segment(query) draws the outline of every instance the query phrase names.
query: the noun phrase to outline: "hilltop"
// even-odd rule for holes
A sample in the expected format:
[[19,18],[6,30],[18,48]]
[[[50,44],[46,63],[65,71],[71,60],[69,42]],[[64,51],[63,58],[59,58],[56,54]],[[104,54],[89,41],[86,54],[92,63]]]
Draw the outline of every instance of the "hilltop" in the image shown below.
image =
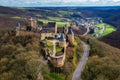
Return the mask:
[[[0,42],[2,43],[0,46],[0,55],[1,60],[0,61],[0,67],[1,69],[0,74],[0,78],[1,80],[4,79],[26,79],[45,80],[52,80],[56,79],[60,80],[64,80],[66,75],[70,75],[67,80],[70,80],[72,75],[73,70],[75,69],[75,65],[77,65],[79,61],[79,60],[82,56],[83,50],[82,46],[81,41],[82,40],[89,44],[90,48],[90,55],[85,69],[82,75],[83,75],[83,80],[90,80],[91,78],[94,79],[97,77],[98,78],[95,80],[99,80],[98,77],[101,80],[105,80],[101,78],[102,75],[102,78],[104,74],[108,76],[104,76],[105,79],[109,79],[109,75],[111,79],[112,80],[115,78],[117,79],[115,80],[119,80],[118,75],[120,75],[120,73],[117,71],[119,70],[120,62],[119,64],[120,54],[120,50],[116,48],[110,46],[104,43],[94,39],[85,37],[77,36],[76,35],[76,40],[78,44],[76,49],[77,49],[75,53],[77,54],[73,55],[74,49],[68,47],[66,65],[61,68],[56,68],[50,67],[49,69],[49,65],[47,65],[45,60],[42,58],[42,54],[39,49],[43,47],[39,45],[39,39],[33,35],[35,33],[29,34],[31,35],[18,36],[14,36],[14,34],[6,31],[7,32],[1,33],[0,38]],[[116,71],[119,73],[115,74],[113,74],[117,72]],[[100,72],[102,70],[104,72]],[[97,71],[99,71],[99,72],[98,74]],[[109,65],[109,66],[107,65],[108,63]],[[100,65],[103,64],[105,65]],[[107,72],[109,73],[104,73]],[[87,75],[90,74],[89,76]],[[98,66],[100,67],[97,67]],[[107,68],[109,69],[106,69]],[[89,70],[90,69],[92,70]],[[14,76],[15,75],[17,76]],[[39,76],[41,77],[38,77]]]

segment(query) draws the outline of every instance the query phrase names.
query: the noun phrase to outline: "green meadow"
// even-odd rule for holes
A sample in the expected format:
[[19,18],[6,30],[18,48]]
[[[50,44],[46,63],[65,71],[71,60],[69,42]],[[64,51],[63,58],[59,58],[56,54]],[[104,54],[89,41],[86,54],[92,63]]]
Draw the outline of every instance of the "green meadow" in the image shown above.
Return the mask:
[[17,19],[21,19],[21,17],[19,16],[14,16],[10,18]]
[[68,27],[69,25],[70,27],[70,23],[65,21],[61,21],[57,18],[50,18],[50,20],[44,19],[39,19],[39,21],[41,21],[45,24],[47,24],[49,22],[56,22],[58,27],[63,27],[66,23]]
[[[105,24],[106,26],[106,28],[104,32],[102,32],[104,33],[99,36],[101,37],[107,35],[115,31],[116,29],[116,28],[108,24],[104,23],[99,23],[101,24],[97,24],[96,26],[101,29]],[[99,30],[95,30],[95,33],[93,34],[96,34],[101,31]]]

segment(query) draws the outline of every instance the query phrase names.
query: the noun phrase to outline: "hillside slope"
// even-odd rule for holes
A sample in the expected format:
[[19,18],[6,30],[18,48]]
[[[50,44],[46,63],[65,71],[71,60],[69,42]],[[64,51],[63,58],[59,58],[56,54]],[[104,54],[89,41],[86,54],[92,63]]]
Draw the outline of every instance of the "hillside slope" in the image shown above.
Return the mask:
[[104,43],[94,39],[90,38],[80,38],[83,40],[87,42],[90,46],[90,55],[86,66],[82,74],[82,80],[119,80],[120,78],[120,70],[119,72],[120,68],[120,49],[115,48]]
[[16,23],[20,22],[22,25],[26,24],[26,22],[25,18],[30,16],[32,14],[27,12],[27,11],[15,8],[5,7],[0,6],[0,29],[3,28],[1,29],[10,28],[16,26]]
[[104,42],[110,45],[115,47],[120,48],[120,36],[119,36],[120,34],[120,30],[118,30],[110,34],[99,39],[99,40]]
[[120,12],[117,12],[119,13],[112,15],[114,16],[111,16],[105,19],[105,23],[106,21],[107,23],[115,26],[119,28],[120,26]]

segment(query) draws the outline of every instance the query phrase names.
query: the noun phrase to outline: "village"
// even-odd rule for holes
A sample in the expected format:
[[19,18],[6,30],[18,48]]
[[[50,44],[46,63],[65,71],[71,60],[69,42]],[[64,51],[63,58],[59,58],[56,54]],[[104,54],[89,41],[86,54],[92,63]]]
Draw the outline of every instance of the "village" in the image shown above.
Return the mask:
[[[92,37],[97,38],[101,36],[105,31],[108,25],[103,23],[103,19],[99,17],[90,17],[88,18],[83,19],[79,18],[72,18],[72,20],[74,23],[75,24],[79,27],[77,28],[86,28],[86,30],[89,26],[89,30],[88,33],[91,34]],[[99,25],[102,24],[102,26]]]

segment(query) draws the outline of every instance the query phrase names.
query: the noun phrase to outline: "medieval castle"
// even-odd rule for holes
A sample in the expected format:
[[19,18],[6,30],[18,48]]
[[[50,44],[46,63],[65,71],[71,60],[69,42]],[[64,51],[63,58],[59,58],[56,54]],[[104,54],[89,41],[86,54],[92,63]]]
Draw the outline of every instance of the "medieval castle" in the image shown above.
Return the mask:
[[[36,36],[39,36],[40,41],[40,45],[42,45],[42,52],[47,59],[49,61],[56,67],[60,67],[64,65],[65,60],[66,56],[66,50],[67,46],[73,46],[74,44],[74,33],[71,27],[67,27],[67,25],[66,25],[63,27],[57,27],[57,23],[55,22],[48,22],[47,26],[41,27],[40,28],[37,24],[37,20],[32,18],[31,17],[28,21],[28,25],[25,29],[24,31],[28,32],[32,32],[36,34],[38,35]],[[22,34],[24,32],[21,29],[20,23],[18,23],[16,27],[16,36],[18,36]]]

